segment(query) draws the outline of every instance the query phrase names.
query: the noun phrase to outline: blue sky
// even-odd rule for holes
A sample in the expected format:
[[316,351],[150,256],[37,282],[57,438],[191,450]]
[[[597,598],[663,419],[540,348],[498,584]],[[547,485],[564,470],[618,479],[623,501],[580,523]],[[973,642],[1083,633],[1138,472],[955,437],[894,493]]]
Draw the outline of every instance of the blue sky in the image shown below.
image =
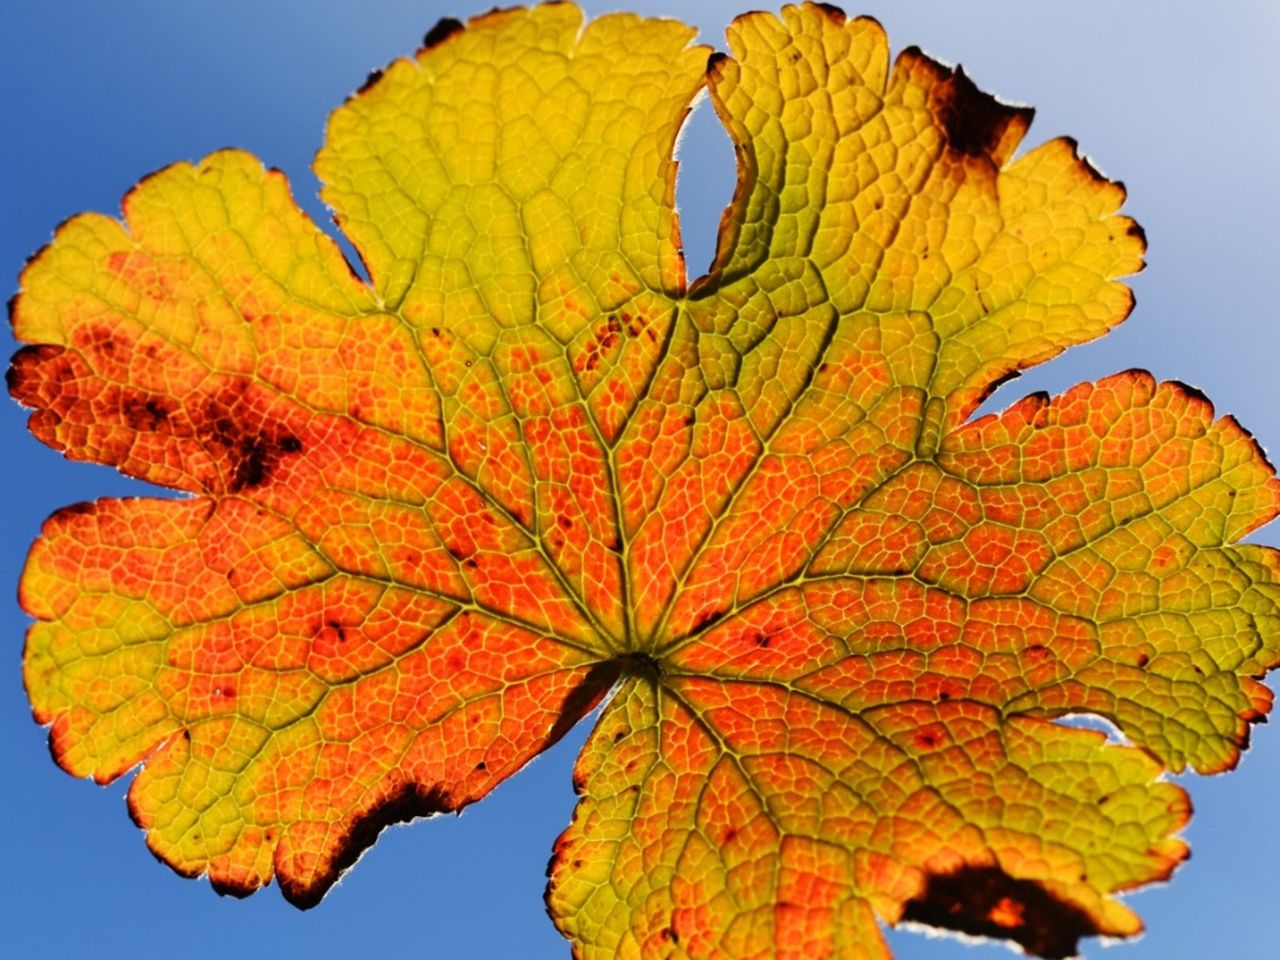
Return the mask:
[[[1197,385],[1274,450],[1280,449],[1276,305],[1280,137],[1273,100],[1280,88],[1280,11],[1268,0],[1229,0],[1218,15],[1177,13],[1160,2],[988,3],[869,2],[861,8],[886,24],[896,50],[912,42],[949,61],[961,61],[982,87],[1039,108],[1028,143],[1072,133],[1103,170],[1130,185],[1129,207],[1150,238],[1149,268],[1134,281],[1138,310],[1121,329],[1003,387],[989,409],[1036,389],[1054,391],[1134,365]],[[123,784],[101,789],[56,770],[20,687],[19,657],[26,619],[11,598],[0,603],[8,666],[0,675],[0,821],[9,825],[9,850],[0,873],[0,950],[14,956],[224,958],[229,952],[276,957],[568,957],[568,950],[543,913],[541,898],[546,857],[572,806],[569,769],[585,727],[465,815],[391,830],[319,908],[302,915],[269,890],[243,902],[218,899],[203,882],[183,881],[154,861],[124,813]],[[5,191],[0,268],[11,293],[24,257],[46,242],[55,223],[81,210],[116,211],[121,194],[145,172],[228,145],[244,147],[289,173],[299,200],[325,225],[309,166],[327,113],[375,67],[412,50],[436,18],[478,12],[485,4],[428,0],[223,0],[215,5],[149,0],[48,0],[5,4],[0,15],[0,98],[8,134],[0,165]],[[1188,832],[1196,854],[1171,885],[1132,898],[1151,930],[1141,942],[1105,953],[1117,960],[1259,956],[1276,953],[1274,862],[1280,859],[1280,833],[1269,829],[1280,792],[1280,735],[1263,726],[1239,771],[1229,777],[1187,779],[1198,813]],[[23,555],[42,518],[63,503],[144,489],[103,468],[69,464],[28,436],[18,407],[0,403],[5,471],[0,474],[0,597],[13,598]],[[704,110],[683,142],[681,198],[691,275],[709,260],[712,231],[732,185],[731,153]],[[894,934],[900,960],[982,960],[1008,953]],[[716,44],[737,3],[697,3],[704,40]],[[630,3],[630,9],[692,18],[673,1]],[[1255,538],[1280,544],[1280,527]],[[591,13],[617,7],[592,1]]]

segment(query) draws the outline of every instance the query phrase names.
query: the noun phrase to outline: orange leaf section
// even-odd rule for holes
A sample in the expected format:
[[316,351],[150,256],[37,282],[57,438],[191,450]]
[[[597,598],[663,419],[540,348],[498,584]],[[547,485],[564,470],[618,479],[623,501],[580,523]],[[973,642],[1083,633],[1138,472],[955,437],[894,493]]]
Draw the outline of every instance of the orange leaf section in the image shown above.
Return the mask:
[[[655,652],[654,674],[627,682],[606,711],[575,774],[586,794],[553,862],[550,902],[570,935],[600,946],[599,955],[667,955],[674,943],[694,957],[888,957],[875,921],[914,920],[1014,941],[1040,957],[1072,957],[1081,935],[1128,936],[1142,929],[1137,917],[1109,894],[1167,877],[1188,852],[1176,836],[1191,811],[1182,789],[1159,779],[1164,768],[1218,771],[1235,765],[1249,728],[1270,706],[1270,693],[1254,679],[1280,661],[1280,563],[1274,550],[1228,544],[1280,512],[1280,485],[1248,436],[1189,389],[1128,372],[1049,401],[1036,396],[948,435],[934,460],[905,464],[844,518],[801,572],[739,599],[716,619]],[[1141,748],[1109,745],[1102,734],[1053,724],[1051,718],[1086,712],[1107,717]],[[614,919],[617,902],[643,904],[626,927]]]
[[[1120,278],[1142,267],[1142,230],[1117,211],[1124,197],[1062,138],[1018,154],[1032,117],[910,48],[892,62],[880,25],[816,3],[741,16],[728,31],[732,58],[693,46],[684,25],[615,14],[590,23],[564,2],[446,23],[333,114],[317,164],[325,197],[370,271],[367,286],[292,201],[282,175],[233,150],[158,172],[125,197],[123,223],[91,214],[70,220],[24,272],[12,323],[24,342],[8,378],[38,437],[60,451],[195,495],[186,501],[98,501],[50,517],[22,576],[28,693],[62,766],[106,782],[143,763],[128,796],[152,849],[177,869],[243,894],[275,878],[293,903],[312,905],[387,822],[458,808],[483,796],[614,691],[577,765],[580,802],[549,868],[548,909],[581,958],[890,958],[879,925],[908,920],[1013,942],[1046,959],[1071,956],[1084,935],[1132,936],[1142,924],[1114,895],[1168,876],[1184,858],[1189,801],[1164,772],[1229,770],[1272,701],[1260,678],[1280,661],[1280,560],[1275,550],[1236,542],[1280,512],[1280,484],[1251,437],[1192,389],[1132,371],[966,422],[1000,380],[1121,323],[1133,302]],[[703,84],[738,148],[739,182],[711,272],[686,289],[673,196],[675,135]],[[1130,743],[1056,721],[1082,712],[1109,719]]]
[[315,901],[385,822],[458,808],[485,793],[544,746],[564,704],[586,677],[583,654],[499,615],[386,581],[340,574],[287,522],[242,501],[102,501],[55,514],[33,550],[23,582],[23,604],[42,621],[28,638],[27,677],[40,722],[52,722],[51,743],[56,758],[70,772],[107,782],[147,758],[129,793],[129,808],[156,852],[184,874],[207,872],[218,889],[243,895],[277,875],[287,897],[303,906]]

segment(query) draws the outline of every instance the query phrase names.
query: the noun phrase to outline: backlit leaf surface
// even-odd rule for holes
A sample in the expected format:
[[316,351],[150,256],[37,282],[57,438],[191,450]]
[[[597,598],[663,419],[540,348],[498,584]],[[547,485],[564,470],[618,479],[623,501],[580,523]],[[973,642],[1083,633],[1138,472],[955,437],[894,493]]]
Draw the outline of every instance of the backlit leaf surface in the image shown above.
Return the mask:
[[[316,166],[328,201],[373,278],[367,286],[292,201],[282,175],[233,150],[158,172],[127,195],[123,222],[89,214],[69,221],[24,273],[12,323],[24,342],[9,378],[37,436],[57,449],[193,495],[188,499],[98,501],[50,517],[24,572],[27,690],[63,767],[106,782],[143,763],[128,796],[153,850],[177,869],[243,894],[275,878],[292,902],[313,904],[388,821],[458,808],[488,793],[612,691],[577,767],[581,803],[553,855],[547,901],[581,957],[888,957],[877,923],[910,920],[1011,940],[1044,957],[1070,956],[1080,935],[1132,935],[1141,924],[1113,894],[1167,876],[1183,858],[1188,801],[1164,770],[1227,770],[1272,699],[1257,679],[1280,660],[1280,565],[1273,550],[1235,542],[1280,510],[1280,487],[1251,438],[1192,389],[1132,371],[968,422],[1001,379],[1114,327],[1132,307],[1120,278],[1141,268],[1142,231],[1116,212],[1124,198],[1062,139],[1017,154],[1031,111],[999,103],[913,49],[892,60],[881,28],[816,4],[738,19],[725,57],[694,45],[684,25],[617,14],[589,23],[564,3],[440,25],[413,59],[398,61],[333,115]],[[740,181],[711,274],[687,286],[673,204],[673,142],[693,97],[705,87],[738,147]],[[1106,716],[1134,745],[1053,721],[1078,712]]]

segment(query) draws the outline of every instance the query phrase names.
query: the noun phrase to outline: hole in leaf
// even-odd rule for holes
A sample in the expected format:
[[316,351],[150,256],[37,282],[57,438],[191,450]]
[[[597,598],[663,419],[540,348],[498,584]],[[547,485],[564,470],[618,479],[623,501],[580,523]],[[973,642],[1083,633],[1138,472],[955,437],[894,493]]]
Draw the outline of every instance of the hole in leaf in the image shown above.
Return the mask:
[[736,182],[736,161],[732,144],[707,95],[703,93],[696,99],[691,113],[684,123],[676,145],[676,157],[679,164],[676,188],[676,202],[688,276],[693,279],[707,272],[714,257],[721,213],[731,200]]
[[1054,722],[1063,726],[1079,729],[1096,731],[1105,735],[1109,744],[1131,746],[1130,741],[1115,723],[1103,716],[1091,713],[1077,713],[1073,712],[1054,718]]

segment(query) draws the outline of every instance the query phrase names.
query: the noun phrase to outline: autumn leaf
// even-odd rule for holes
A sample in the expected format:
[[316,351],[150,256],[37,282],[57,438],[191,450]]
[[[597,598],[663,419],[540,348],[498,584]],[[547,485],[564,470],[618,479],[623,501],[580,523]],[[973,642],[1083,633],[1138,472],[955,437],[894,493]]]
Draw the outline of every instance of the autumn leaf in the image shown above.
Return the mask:
[[[1132,936],[1141,922],[1115,895],[1169,875],[1186,856],[1187,796],[1164,772],[1229,770],[1272,699],[1259,679],[1280,661],[1280,560],[1273,550],[1236,541],[1280,512],[1280,485],[1251,437],[1190,388],[1132,371],[970,420],[999,382],[1123,321],[1133,300],[1119,279],[1141,268],[1142,230],[1117,212],[1125,197],[1063,138],[1018,152],[1031,118],[911,48],[891,63],[881,27],[816,3],[737,19],[726,56],[692,44],[690,27],[620,14],[591,21],[564,3],[445,22],[334,113],[316,165],[326,200],[372,278],[366,284],[293,202],[283,175],[234,150],[160,170],[126,196],[122,218],[73,217],[25,270],[11,320],[22,342],[8,377],[37,437],[60,451],[190,495],[185,500],[106,499],[49,518],[23,573],[27,691],[64,769],[106,782],[140,766],[128,802],[153,851],[177,870],[243,895],[275,879],[292,903],[313,905],[386,824],[475,802],[606,701],[575,772],[581,800],[549,866],[548,910],[580,957],[889,958],[879,924],[912,921],[1012,941],[1047,959],[1071,956],[1084,935]],[[738,149],[739,181],[710,274],[687,284],[674,205],[674,138],[704,86]],[[1130,743],[1055,721],[1079,713],[1109,719]]]

